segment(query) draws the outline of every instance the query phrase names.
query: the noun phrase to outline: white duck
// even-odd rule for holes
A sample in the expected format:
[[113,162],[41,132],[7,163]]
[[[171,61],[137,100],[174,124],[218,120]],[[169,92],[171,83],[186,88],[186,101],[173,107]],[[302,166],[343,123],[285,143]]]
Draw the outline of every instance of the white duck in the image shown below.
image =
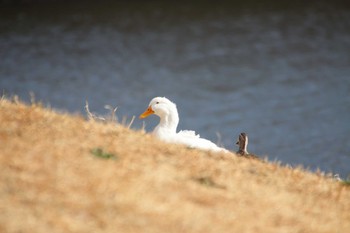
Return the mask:
[[151,101],[146,111],[140,115],[140,118],[145,118],[152,114],[154,114],[160,117],[160,121],[151,134],[164,141],[172,143],[184,144],[192,148],[196,148],[200,149],[213,151],[218,152],[228,152],[226,149],[219,147],[215,144],[207,139],[201,138],[198,134],[196,135],[194,131],[187,130],[176,132],[179,121],[178,111],[176,105],[165,97],[154,97]]

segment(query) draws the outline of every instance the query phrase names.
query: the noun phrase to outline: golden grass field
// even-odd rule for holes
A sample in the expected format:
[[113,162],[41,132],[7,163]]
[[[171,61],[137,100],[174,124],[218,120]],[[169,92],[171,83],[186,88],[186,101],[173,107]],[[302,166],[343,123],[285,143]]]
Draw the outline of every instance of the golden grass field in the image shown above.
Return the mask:
[[299,168],[291,168],[274,163],[248,159],[231,154],[218,154],[191,149],[179,145],[165,144],[140,131],[132,131],[121,125],[88,121],[82,117],[56,113],[52,110],[34,104],[26,105],[17,101],[13,102],[3,98],[0,103],[0,232],[23,233],[84,232],[120,232],[125,233],[138,232],[177,233],[182,232],[215,233],[222,232],[285,233],[322,232],[343,233],[350,232],[350,187],[347,183],[334,180],[331,176],[312,173]]

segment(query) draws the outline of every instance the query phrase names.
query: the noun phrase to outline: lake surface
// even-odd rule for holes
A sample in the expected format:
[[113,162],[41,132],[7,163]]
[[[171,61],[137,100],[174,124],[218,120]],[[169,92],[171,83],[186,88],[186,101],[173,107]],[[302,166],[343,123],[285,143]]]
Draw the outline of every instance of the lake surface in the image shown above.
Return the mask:
[[[249,134],[249,151],[294,166],[300,164],[313,170],[319,168],[324,171],[338,173],[345,179],[350,173],[350,8],[342,4],[313,2],[303,5],[278,5],[272,2],[255,4],[222,3],[213,5],[208,3],[161,3],[154,1],[147,3],[134,1],[109,4],[45,5],[41,4],[17,7],[2,7],[0,17],[0,91],[7,96],[18,95],[22,100],[29,101],[31,91],[35,94],[36,99],[56,109],[85,115],[84,109],[85,101],[89,102],[90,110],[100,114],[108,114],[105,105],[118,106],[117,116],[137,116],[145,110],[151,98],[158,96],[166,96],[177,104],[180,116],[179,129],[194,129],[204,137],[223,144],[227,149],[236,150],[234,143],[240,131]],[[147,131],[151,131],[158,121],[156,116],[145,119]],[[141,128],[143,121],[135,118],[133,128]]]

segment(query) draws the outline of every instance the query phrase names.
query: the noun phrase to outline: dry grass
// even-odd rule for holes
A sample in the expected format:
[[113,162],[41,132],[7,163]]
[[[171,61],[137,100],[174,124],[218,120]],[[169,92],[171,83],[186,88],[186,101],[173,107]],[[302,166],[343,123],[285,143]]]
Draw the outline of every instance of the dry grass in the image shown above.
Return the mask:
[[181,146],[164,144],[141,132],[132,131],[120,125],[104,124],[92,121],[87,121],[80,117],[56,113],[36,105],[28,106],[2,99],[0,105],[0,232],[35,232],[39,233],[56,232],[179,232],[265,232],[350,232],[350,187],[320,174],[313,174],[298,168],[286,168],[273,163],[265,163],[224,154],[217,154],[195,150],[191,150]]

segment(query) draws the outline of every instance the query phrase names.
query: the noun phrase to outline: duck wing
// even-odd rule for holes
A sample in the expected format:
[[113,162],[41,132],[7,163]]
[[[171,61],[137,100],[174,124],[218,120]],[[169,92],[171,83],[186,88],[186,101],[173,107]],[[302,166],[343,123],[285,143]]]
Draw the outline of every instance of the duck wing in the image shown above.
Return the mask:
[[195,133],[195,131],[189,130],[182,130],[178,133],[176,138],[177,142],[184,144],[190,147],[191,148],[197,148],[206,150],[219,151],[225,151],[225,149],[219,147],[214,143],[209,140],[205,139],[200,137],[200,135]]
[[200,138],[200,135],[198,134],[195,133],[197,132],[190,130],[182,130],[178,132],[178,135],[182,137],[193,138]]

